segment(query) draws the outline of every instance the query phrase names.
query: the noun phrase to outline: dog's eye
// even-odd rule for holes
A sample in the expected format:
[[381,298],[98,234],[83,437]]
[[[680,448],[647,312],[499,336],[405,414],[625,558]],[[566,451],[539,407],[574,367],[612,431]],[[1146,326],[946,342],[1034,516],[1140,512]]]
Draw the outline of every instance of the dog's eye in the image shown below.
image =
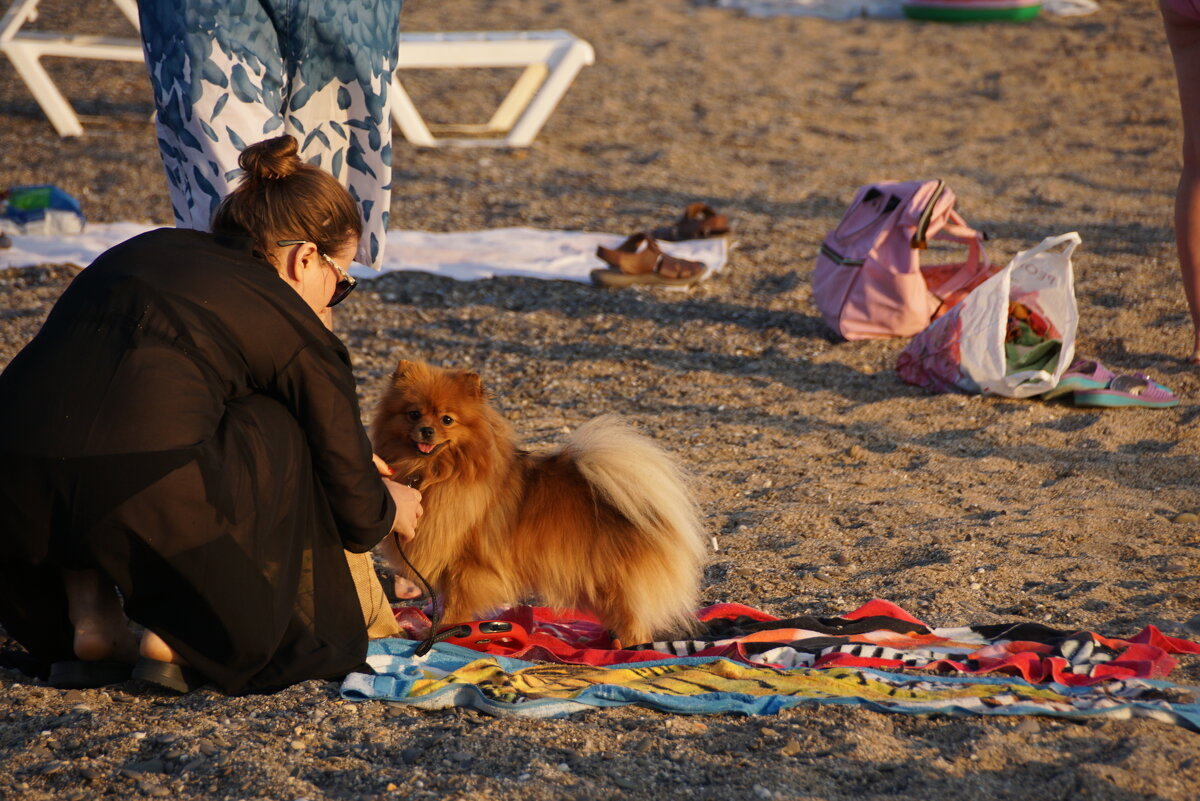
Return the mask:
[[419,410],[412,410],[407,413],[407,417],[412,421],[416,421],[420,419],[422,415]]
[[446,426],[452,425],[454,421],[452,417],[448,415],[444,415],[441,419],[442,424]]

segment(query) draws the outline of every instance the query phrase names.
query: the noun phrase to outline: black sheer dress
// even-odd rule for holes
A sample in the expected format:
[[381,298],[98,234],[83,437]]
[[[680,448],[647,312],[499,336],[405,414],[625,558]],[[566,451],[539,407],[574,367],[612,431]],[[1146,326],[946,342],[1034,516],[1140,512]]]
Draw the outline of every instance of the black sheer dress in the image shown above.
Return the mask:
[[0,618],[9,634],[44,662],[75,658],[60,568],[98,569],[119,587],[128,617],[153,630],[227,693],[270,691],[304,679],[339,676],[361,664],[367,648],[363,617],[342,549],[364,552],[389,532],[395,505],[372,466],[347,350],[267,262],[252,253],[250,241],[185,230],[160,229],[115,246],[78,275],[55,305],[40,332],[0,375]]

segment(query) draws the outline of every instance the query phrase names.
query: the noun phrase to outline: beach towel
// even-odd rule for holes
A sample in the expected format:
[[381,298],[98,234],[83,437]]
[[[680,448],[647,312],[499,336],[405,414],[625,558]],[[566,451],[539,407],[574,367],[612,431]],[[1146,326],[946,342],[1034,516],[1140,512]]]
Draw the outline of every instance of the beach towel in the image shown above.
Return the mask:
[[[388,230],[385,257],[380,272],[356,263],[349,272],[361,281],[392,271],[418,271],[460,280],[475,280],[504,276],[562,280],[590,283],[590,271],[607,266],[596,255],[597,246],[616,248],[626,237],[617,234],[510,227],[486,230],[443,233]],[[69,263],[84,267],[113,245],[159,226],[137,223],[89,224],[82,234],[71,236],[38,236],[9,233],[14,246],[0,250],[0,268]],[[726,266],[729,243],[726,236],[660,244],[666,254],[707,264],[714,273]]]
[[[1198,691],[1161,681],[1177,663],[1171,654],[1200,652],[1200,645],[1164,635],[1151,625],[1128,640],[1025,622],[937,628],[928,626],[892,603],[876,600],[840,617],[799,617],[782,620],[741,604],[719,604],[699,611],[703,635],[684,641],[655,643],[618,651],[595,618],[576,612],[558,613],[542,607],[515,607],[498,615],[525,628],[529,642],[521,650],[483,645],[476,650],[440,643],[425,657],[414,657],[415,639],[384,639],[371,643],[368,662],[376,674],[351,674],[341,690],[345,698],[397,701],[425,708],[466,706],[497,714],[559,716],[594,707],[635,703],[668,712],[770,714],[805,702],[858,704],[875,710],[919,714],[1042,714],[1060,716],[1150,717],[1200,730]],[[411,637],[423,636],[429,622],[419,610],[400,609],[399,622]]]
[[741,664],[729,659],[680,658],[655,660],[626,667],[544,664],[496,656],[483,657],[469,649],[441,643],[423,658],[411,656],[418,643],[408,640],[374,640],[369,647],[368,662],[376,674],[352,673],[343,681],[342,697],[352,700],[387,700],[429,710],[463,706],[487,713],[535,717],[559,717],[595,708],[635,704],[665,712],[687,714],[772,714],[807,703],[857,705],[880,712],[951,715],[1041,715],[1060,717],[1150,718],[1200,731],[1200,707],[1193,694],[1162,681],[1125,680],[1084,688],[1053,684],[1036,685],[1016,678],[912,675],[861,668],[797,669],[786,670]]
[[[1200,654],[1200,644],[1167,636],[1151,625],[1127,640],[1029,622],[943,627],[930,627],[893,603],[876,599],[840,617],[802,616],[783,620],[735,602],[712,605],[696,613],[702,630],[692,639],[636,645],[626,650],[614,649],[611,637],[593,616],[579,611],[558,612],[544,607],[517,606],[500,612],[495,619],[511,622],[527,633],[527,644],[519,651],[500,644],[476,646],[481,652],[530,660],[608,666],[675,657],[719,657],[779,668],[848,666],[884,669],[926,669],[967,674],[1009,673],[1033,682],[1053,681],[1081,687],[1113,678],[1165,678],[1178,663],[1172,654]],[[423,638],[430,622],[422,611],[409,607],[398,610],[399,624],[409,638]]]

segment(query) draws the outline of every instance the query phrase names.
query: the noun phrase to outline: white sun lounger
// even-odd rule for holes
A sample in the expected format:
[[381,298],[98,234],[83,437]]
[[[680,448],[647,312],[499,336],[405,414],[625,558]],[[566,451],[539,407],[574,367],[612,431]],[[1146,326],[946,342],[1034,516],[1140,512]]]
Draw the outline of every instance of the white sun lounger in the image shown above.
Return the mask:
[[[0,23],[0,49],[9,59],[60,136],[77,136],[83,134],[83,128],[71,105],[39,62],[41,57],[48,56],[139,62],[143,61],[142,45],[139,40],[85,35],[71,35],[34,31],[19,32],[26,23],[36,20],[38,0],[14,0]],[[112,0],[136,28],[138,24],[137,0]]]
[[[565,30],[530,32],[415,33],[402,35],[399,53],[399,67],[393,80],[392,115],[408,141],[417,146],[435,147],[439,145],[524,147],[530,145],[581,69],[595,61],[591,45]],[[523,72],[487,123],[479,125],[427,125],[398,79],[400,71],[406,69],[451,68],[508,68],[523,67]],[[434,133],[451,135],[444,138],[435,137]]]
[[[416,146],[434,147],[442,145],[522,147],[530,145],[583,66],[593,64],[594,54],[590,44],[564,30],[527,32],[401,33],[398,72],[393,78],[393,118],[407,140]],[[137,62],[144,60],[139,39],[64,34],[20,29],[36,19],[39,0],[13,0],[0,23],[0,46],[60,136],[78,136],[84,131],[72,106],[39,61],[45,56]],[[399,69],[506,68],[526,68],[488,122],[480,125],[427,125],[399,80]],[[137,0],[111,0],[136,29],[138,25]],[[435,137],[435,133],[461,136]]]

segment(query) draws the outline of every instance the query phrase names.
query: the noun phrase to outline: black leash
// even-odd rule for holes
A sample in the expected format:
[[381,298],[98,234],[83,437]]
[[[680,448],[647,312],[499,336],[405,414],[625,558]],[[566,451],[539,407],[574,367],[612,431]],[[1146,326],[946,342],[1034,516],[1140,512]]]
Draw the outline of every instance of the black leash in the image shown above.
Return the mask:
[[[436,643],[452,637],[465,636],[470,629],[462,626],[451,627],[442,633],[438,631],[441,625],[441,620],[444,608],[428,581],[412,563],[404,552],[398,533],[393,532],[397,550],[410,570],[420,581],[430,599],[432,610],[432,616],[428,635],[416,649],[414,655],[420,657],[428,653]],[[420,481],[420,473],[410,477],[406,485],[414,488]]]
[[[392,532],[397,550],[409,569],[420,581],[430,599],[433,614],[430,624],[430,629],[426,638],[414,652],[414,656],[423,656],[430,651],[438,639],[436,635],[441,622],[442,609],[438,602],[438,597],[427,580],[412,563],[405,554],[398,532]],[[408,480],[402,483],[414,490],[422,478],[419,472],[409,476]]]
[[[438,631],[444,609],[438,602],[438,598],[428,582],[407,557],[403,550],[398,535],[394,533],[397,550],[414,575],[420,580],[431,600],[433,614],[428,635],[414,651],[414,655],[420,657],[428,653],[436,643],[449,639],[469,637],[477,626],[479,635],[510,634],[515,626],[508,621],[484,621],[477,624],[462,624],[450,626],[443,631]],[[493,642],[493,639],[480,639],[480,643]]]
[[399,553],[411,572],[416,576],[423,586],[430,599],[432,607],[432,615],[429,632],[425,639],[414,652],[414,656],[423,656],[430,651],[435,643],[441,638],[436,635],[441,621],[442,609],[438,597],[427,580],[415,567],[404,552],[398,533],[393,532],[396,546]]

